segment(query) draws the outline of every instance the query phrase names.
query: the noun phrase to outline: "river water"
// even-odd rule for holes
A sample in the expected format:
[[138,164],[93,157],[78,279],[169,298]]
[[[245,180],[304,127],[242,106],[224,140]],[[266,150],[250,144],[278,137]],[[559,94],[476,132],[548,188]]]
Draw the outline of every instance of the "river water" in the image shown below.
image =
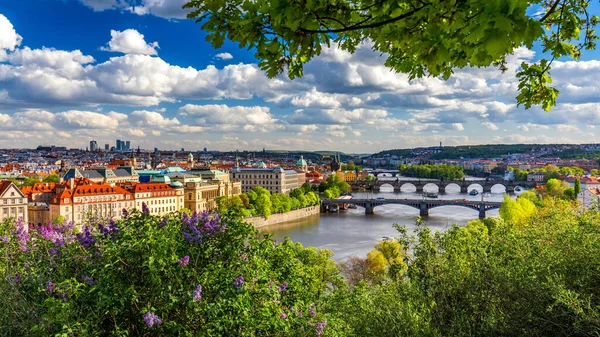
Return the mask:
[[[366,257],[367,253],[385,236],[394,236],[398,233],[391,225],[395,223],[407,226],[410,233],[414,227],[414,223],[419,214],[419,210],[406,205],[384,205],[374,208],[375,214],[365,215],[364,208],[350,209],[336,213],[324,213],[306,218],[268,227],[265,231],[273,234],[279,240],[289,237],[295,242],[299,242],[306,246],[331,249],[334,253],[334,259],[340,261],[352,256]],[[428,217],[422,218],[429,229],[442,231],[453,224],[463,225],[472,220],[478,218],[478,211],[458,206],[445,206],[431,209]],[[394,193],[392,188],[387,192],[383,191],[379,193],[352,193],[354,198],[370,198],[383,197],[387,199],[423,199],[422,195],[415,193],[415,187],[406,188],[400,192]],[[477,189],[480,193],[476,196],[461,194],[458,186],[449,186],[445,194],[440,194],[439,199],[451,200],[455,199],[482,200],[482,188],[476,185],[470,189]],[[504,187],[497,186],[492,189],[492,194],[484,197],[484,201],[502,201],[504,194]],[[487,216],[498,216],[498,209],[485,212]],[[436,192],[438,187],[425,186],[426,191]]]

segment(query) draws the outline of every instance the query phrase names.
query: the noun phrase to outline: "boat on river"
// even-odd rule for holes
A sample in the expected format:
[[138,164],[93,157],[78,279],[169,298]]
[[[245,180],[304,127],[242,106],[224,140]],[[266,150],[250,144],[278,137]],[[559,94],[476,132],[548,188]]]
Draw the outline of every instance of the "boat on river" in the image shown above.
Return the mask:
[[333,204],[335,205],[330,205],[329,208],[329,212],[338,212],[339,208],[338,210],[338,205]]
[[438,198],[438,194],[434,192],[428,192],[424,194],[426,195],[425,196],[428,198]]
[[477,190],[473,189],[469,192],[469,195],[474,196],[479,194],[479,192]]

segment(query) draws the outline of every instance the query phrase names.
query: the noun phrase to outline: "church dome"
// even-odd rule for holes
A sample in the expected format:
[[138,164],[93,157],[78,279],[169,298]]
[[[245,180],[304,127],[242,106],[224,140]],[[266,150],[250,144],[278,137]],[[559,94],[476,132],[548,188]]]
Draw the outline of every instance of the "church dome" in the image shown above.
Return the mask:
[[302,155],[298,161],[296,161],[296,165],[299,166],[303,166],[301,167],[307,166],[307,164],[306,159],[305,161]]

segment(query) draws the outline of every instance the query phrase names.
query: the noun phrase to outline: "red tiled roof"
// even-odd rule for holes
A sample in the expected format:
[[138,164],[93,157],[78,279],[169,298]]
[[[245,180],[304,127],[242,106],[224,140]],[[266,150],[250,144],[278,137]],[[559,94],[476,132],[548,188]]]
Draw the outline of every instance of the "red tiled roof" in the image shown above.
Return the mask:
[[166,191],[173,191],[174,189],[166,183],[124,183],[120,185],[127,190],[134,193],[143,192]]
[[4,180],[0,182],[0,195],[4,194],[9,187],[13,184],[12,181],[8,180]]

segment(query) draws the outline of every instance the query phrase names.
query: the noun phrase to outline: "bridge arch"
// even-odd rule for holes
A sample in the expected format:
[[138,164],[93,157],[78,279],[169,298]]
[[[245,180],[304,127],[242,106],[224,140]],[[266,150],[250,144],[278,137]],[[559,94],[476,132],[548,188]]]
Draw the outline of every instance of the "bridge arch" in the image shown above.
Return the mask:
[[379,186],[379,191],[382,192],[393,192],[394,190],[394,186],[390,183],[384,183],[380,185]]
[[400,189],[401,192],[414,192],[417,190],[417,186],[414,184],[410,182],[405,182],[401,184]]
[[[454,182],[450,182],[452,183],[448,183],[443,189],[444,191],[442,192],[446,193],[450,193],[448,192],[455,194],[461,193],[461,187],[458,183]],[[442,190],[441,188],[440,190]],[[451,188],[448,188],[449,187]]]
[[[499,182],[497,183],[496,183],[491,186],[490,187],[490,191],[494,193],[505,193],[507,192],[507,188],[505,184]],[[502,187],[503,189],[503,191],[501,192],[499,192],[499,187]]]
[[470,184],[467,186],[467,190],[469,193],[472,189],[476,189],[479,193],[483,192],[484,188],[484,187],[481,183],[475,182]]
[[440,192],[440,188],[438,184],[431,182],[430,182],[423,185],[423,190],[426,192]]

